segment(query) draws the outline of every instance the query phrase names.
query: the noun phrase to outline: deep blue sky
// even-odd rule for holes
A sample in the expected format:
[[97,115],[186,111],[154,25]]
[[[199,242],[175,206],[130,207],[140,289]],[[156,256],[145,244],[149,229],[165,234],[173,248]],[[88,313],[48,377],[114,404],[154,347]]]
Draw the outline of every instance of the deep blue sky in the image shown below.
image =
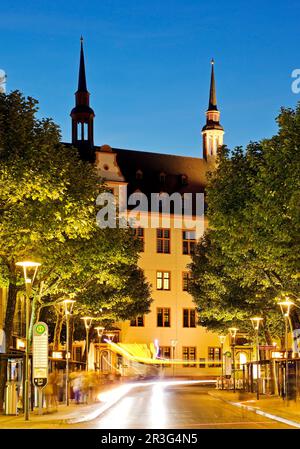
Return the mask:
[[291,92],[291,71],[300,67],[300,30],[299,23],[300,4],[298,0],[267,1],[137,0],[109,0],[71,1],[15,0],[11,2],[2,2],[0,9],[0,24],[1,38],[0,67],[8,73],[7,90],[17,89],[40,100],[40,115],[52,117],[61,127],[64,140],[70,141],[70,111],[73,106],[78,74],[80,35],[84,36],[88,88],[91,94],[91,105],[95,111],[95,144],[100,145],[106,143],[116,147],[198,156],[202,156],[201,129],[204,123],[208,99],[211,56],[215,57],[216,65],[217,98],[225,133],[225,141],[230,148],[269,136],[276,132],[275,118],[281,106],[294,106],[300,97]]

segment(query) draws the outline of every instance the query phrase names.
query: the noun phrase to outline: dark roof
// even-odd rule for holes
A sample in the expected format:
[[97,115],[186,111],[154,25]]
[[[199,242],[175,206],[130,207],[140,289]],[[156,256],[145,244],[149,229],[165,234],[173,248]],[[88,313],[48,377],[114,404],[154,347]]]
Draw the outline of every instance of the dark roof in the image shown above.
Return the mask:
[[[117,154],[117,162],[125,179],[129,184],[129,188],[131,192],[138,189],[145,193],[159,192],[163,191],[168,193],[177,192],[181,193],[190,192],[203,192],[207,182],[206,176],[208,165],[205,159],[165,154],[131,150],[114,148],[111,150]],[[137,179],[137,171],[141,171],[142,175],[141,179]],[[186,178],[183,183],[183,174]]]
[[[211,169],[210,165],[205,159],[190,157],[123,149],[116,148],[112,148],[112,152],[117,153],[117,163],[125,180],[128,184],[128,195],[137,191],[139,191],[147,195],[150,206],[151,193],[158,193],[165,192],[169,194],[176,192],[181,194],[188,193],[204,193],[207,182],[207,172]],[[196,198],[194,195],[193,200],[193,211],[195,214]],[[101,147],[97,147],[95,151],[101,151]],[[171,203],[171,214],[173,211],[173,206]]]

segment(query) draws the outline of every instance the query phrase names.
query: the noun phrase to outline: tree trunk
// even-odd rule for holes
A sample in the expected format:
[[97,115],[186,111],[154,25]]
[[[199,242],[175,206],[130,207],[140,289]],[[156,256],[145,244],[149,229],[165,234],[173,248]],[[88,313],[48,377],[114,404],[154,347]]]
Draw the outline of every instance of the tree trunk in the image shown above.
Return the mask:
[[[4,328],[5,335],[6,341],[6,353],[10,353],[10,348],[12,345],[12,340],[13,324],[15,312],[18,289],[16,282],[16,278],[14,274],[11,277],[8,291],[8,295],[6,309]],[[3,410],[3,406],[4,398],[5,388],[7,377],[7,363],[6,361],[0,364],[0,410]]]
[[56,308],[56,312],[57,316],[54,333],[53,342],[53,349],[54,351],[58,351],[59,349],[60,341],[60,337],[63,323],[64,317],[64,313],[60,310]]

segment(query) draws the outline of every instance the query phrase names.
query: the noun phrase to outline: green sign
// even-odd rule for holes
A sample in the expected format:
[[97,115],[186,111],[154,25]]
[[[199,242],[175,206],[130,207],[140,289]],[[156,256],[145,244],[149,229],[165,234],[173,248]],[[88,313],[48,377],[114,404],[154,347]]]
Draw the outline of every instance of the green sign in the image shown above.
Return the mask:
[[228,351],[224,353],[224,356],[229,357],[231,357],[231,353],[232,352]]
[[35,330],[38,335],[39,335],[43,334],[46,330],[46,329],[45,325],[41,323],[37,323],[35,326]]

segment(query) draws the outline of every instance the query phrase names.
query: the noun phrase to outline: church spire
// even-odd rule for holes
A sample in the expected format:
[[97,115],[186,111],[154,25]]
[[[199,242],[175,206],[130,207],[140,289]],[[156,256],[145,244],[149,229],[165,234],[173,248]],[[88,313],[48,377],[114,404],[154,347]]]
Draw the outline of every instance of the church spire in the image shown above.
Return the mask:
[[211,75],[210,90],[209,101],[208,110],[219,110],[217,109],[216,90],[215,84],[214,65],[214,60],[212,57],[211,64]]
[[93,149],[94,145],[93,126],[93,122],[95,115],[93,109],[90,107],[89,102],[90,95],[87,89],[84,55],[83,44],[83,39],[81,35],[80,44],[80,61],[79,65],[78,88],[75,94],[76,106],[71,110],[72,126],[72,144],[77,147],[78,147],[82,158],[89,160],[94,159],[94,153]]
[[207,161],[209,157],[214,157],[217,155],[217,151],[220,146],[223,145],[223,140],[224,130],[219,121],[220,119],[220,113],[217,107],[215,78],[214,67],[215,64],[213,58],[211,61],[211,75],[209,97],[209,101],[208,108],[206,112],[206,125],[202,128],[203,144],[203,156]]
[[85,69],[84,55],[83,44],[83,37],[81,36],[80,40],[81,44],[80,57],[79,74],[78,81],[78,91],[85,92],[87,92],[86,78]]

